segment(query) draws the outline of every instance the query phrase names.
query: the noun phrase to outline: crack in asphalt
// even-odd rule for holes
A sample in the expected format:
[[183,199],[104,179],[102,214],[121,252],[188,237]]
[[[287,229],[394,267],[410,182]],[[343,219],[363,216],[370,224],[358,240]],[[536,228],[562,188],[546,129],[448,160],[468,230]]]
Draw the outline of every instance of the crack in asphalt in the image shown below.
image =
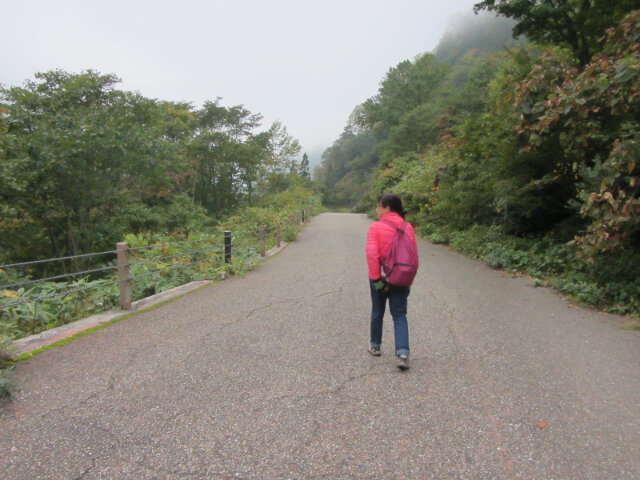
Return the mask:
[[89,466],[76,477],[75,476],[74,480],[81,480],[85,478],[94,468],[95,470],[96,462],[97,458],[91,458],[91,465]]
[[[288,299],[284,300],[273,302],[268,303],[252,310],[247,314],[245,316],[243,320],[247,320],[251,318],[255,314],[261,311],[266,310],[275,306],[282,305],[290,304],[292,307],[298,305],[303,304],[305,300],[295,299]],[[238,323],[239,320],[226,325],[232,325]]]
[[316,295],[312,296],[313,299],[317,299],[328,295],[334,294],[338,294],[342,293],[343,289],[341,288],[339,289],[321,293]]

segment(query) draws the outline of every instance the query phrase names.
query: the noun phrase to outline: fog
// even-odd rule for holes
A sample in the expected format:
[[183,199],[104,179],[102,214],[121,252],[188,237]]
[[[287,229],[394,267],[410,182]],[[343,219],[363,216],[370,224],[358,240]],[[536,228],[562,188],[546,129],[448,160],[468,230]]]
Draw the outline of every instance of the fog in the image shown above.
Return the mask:
[[311,2],[289,0],[228,2],[215,0],[156,1],[114,0],[110,2],[24,0],[20,1],[1,0],[3,26],[0,30],[0,81],[4,86],[19,85],[39,71],[59,69],[77,73],[89,69],[115,74],[123,80],[118,88],[137,91],[148,97],[165,100],[186,101],[197,107],[205,101],[221,97],[224,106],[241,104],[254,113],[263,114],[265,130],[274,120],[280,120],[309,154],[312,164],[318,164],[321,154],[341,133],[353,108],[375,94],[385,73],[399,62],[434,49],[447,28],[447,22],[456,13],[471,12],[474,0],[427,1],[423,0],[368,1],[362,0]]

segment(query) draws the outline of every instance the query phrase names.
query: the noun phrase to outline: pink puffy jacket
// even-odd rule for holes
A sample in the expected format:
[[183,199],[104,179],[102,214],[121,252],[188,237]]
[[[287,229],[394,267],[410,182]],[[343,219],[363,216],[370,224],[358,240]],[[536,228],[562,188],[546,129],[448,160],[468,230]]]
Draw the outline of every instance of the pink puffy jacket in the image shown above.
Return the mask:
[[[380,221],[376,221],[370,227],[367,234],[366,249],[366,254],[369,271],[369,279],[376,280],[381,277],[380,268],[381,260],[385,258],[389,251],[395,231],[390,225]],[[380,220],[384,219],[390,221],[400,229],[405,220],[398,214],[393,211],[383,215]],[[408,224],[406,230],[406,234],[416,243],[414,227]]]

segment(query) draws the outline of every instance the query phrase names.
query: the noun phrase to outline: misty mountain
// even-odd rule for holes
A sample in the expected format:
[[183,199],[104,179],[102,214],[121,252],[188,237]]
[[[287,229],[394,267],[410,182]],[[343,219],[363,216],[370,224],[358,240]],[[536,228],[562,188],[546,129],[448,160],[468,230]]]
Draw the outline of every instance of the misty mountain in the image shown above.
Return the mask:
[[512,37],[512,30],[515,24],[514,20],[503,17],[499,17],[487,12],[481,12],[477,14],[466,12],[454,16],[450,21],[447,29],[433,53],[438,61],[452,65],[458,63],[470,52],[474,52],[474,56],[485,56],[493,52],[513,47],[518,41]]

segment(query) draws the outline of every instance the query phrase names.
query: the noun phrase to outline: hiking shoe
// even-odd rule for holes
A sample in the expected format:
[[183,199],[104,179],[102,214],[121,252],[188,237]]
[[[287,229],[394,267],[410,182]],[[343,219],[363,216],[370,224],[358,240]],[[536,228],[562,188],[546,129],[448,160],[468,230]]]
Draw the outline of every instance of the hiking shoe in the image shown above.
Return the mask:
[[381,356],[381,350],[379,346],[374,346],[370,344],[369,343],[368,350],[368,351],[371,355],[376,356]]
[[397,363],[397,367],[401,370],[405,370],[409,369],[409,360],[407,355],[399,355],[398,358]]

